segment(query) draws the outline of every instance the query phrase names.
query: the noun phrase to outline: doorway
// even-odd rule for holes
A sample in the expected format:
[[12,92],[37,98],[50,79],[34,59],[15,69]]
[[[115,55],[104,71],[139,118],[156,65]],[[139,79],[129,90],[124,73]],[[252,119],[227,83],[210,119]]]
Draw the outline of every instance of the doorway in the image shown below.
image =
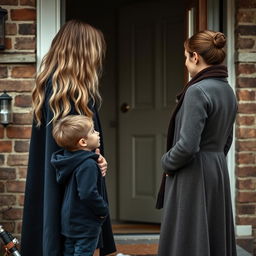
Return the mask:
[[153,0],[149,1],[145,0],[138,1],[130,0],[92,1],[66,0],[65,5],[66,20],[75,19],[81,19],[99,29],[104,33],[107,45],[107,51],[101,83],[101,91],[103,102],[100,114],[104,134],[105,156],[109,164],[107,179],[107,183],[112,219],[119,221],[128,221],[150,223],[159,223],[161,218],[161,211],[155,209],[155,202],[162,174],[160,163],[161,156],[165,150],[166,133],[171,112],[175,104],[176,95],[183,86],[185,81],[183,43],[186,36],[186,22],[185,1]]

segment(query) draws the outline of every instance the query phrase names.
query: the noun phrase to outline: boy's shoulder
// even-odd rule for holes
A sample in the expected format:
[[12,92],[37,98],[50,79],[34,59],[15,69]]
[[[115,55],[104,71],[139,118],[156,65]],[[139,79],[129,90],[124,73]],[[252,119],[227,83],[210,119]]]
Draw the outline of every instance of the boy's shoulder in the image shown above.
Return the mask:
[[85,159],[81,162],[80,166],[89,168],[98,168],[98,166],[97,162],[98,156],[95,154],[90,157],[85,157]]

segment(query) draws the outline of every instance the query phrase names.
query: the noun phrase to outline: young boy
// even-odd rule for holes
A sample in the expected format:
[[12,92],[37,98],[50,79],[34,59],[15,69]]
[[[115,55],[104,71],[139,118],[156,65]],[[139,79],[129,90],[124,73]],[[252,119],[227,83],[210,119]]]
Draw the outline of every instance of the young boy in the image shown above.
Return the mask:
[[69,115],[58,121],[53,128],[53,136],[57,144],[64,149],[60,150],[52,154],[51,163],[56,168],[57,182],[65,186],[65,192],[62,204],[61,215],[61,234],[65,237],[64,246],[64,256],[92,256],[98,244],[101,228],[105,218],[108,214],[108,205],[101,196],[102,190],[102,175],[97,163],[98,155],[93,152],[100,144],[99,132],[94,130],[92,119],[82,115]]

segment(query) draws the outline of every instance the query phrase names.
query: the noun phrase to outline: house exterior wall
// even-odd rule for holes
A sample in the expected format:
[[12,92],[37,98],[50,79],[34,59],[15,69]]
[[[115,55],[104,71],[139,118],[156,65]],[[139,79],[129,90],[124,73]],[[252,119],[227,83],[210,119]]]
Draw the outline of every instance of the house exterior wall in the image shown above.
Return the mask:
[[[254,238],[256,238],[256,0],[236,0],[236,7],[235,41],[236,55],[236,89],[239,105],[236,126],[236,165],[237,187],[237,202],[236,206],[237,211],[236,222],[239,225],[252,225]],[[254,249],[256,246],[256,240],[254,240],[255,244]],[[256,251],[255,249],[254,255],[256,255]]]
[[0,126],[0,224],[10,232],[19,237],[21,230],[21,224],[27,163],[28,155],[29,140],[31,132],[31,91],[34,85],[34,78],[36,70],[35,52],[36,50],[36,11],[35,0],[0,0],[0,6],[8,11],[5,29],[5,50],[0,51],[0,95],[5,89],[13,99],[12,102],[13,106],[14,118],[13,124],[6,127]]
[[[31,91],[34,85],[36,68],[36,0],[0,0],[0,6],[8,11],[8,17],[6,21],[6,49],[0,52],[0,95],[5,89],[13,97],[14,123],[6,128],[0,126],[0,224],[16,236],[20,235],[26,173],[27,165],[29,141],[31,129]],[[255,118],[256,109],[256,0],[234,0],[236,7],[235,25],[236,67],[236,90],[239,106],[236,127],[236,174],[237,178],[236,217],[236,223],[239,225],[252,225],[255,239],[255,248],[256,246],[256,116]]]

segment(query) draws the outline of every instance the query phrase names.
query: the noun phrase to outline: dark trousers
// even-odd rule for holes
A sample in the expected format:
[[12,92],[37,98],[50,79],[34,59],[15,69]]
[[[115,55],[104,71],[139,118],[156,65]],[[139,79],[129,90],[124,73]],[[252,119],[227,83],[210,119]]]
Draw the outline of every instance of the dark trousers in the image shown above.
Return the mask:
[[89,237],[76,239],[72,238],[65,237],[64,246],[64,251],[63,256],[93,256],[93,254],[96,249],[98,242],[98,237]]

